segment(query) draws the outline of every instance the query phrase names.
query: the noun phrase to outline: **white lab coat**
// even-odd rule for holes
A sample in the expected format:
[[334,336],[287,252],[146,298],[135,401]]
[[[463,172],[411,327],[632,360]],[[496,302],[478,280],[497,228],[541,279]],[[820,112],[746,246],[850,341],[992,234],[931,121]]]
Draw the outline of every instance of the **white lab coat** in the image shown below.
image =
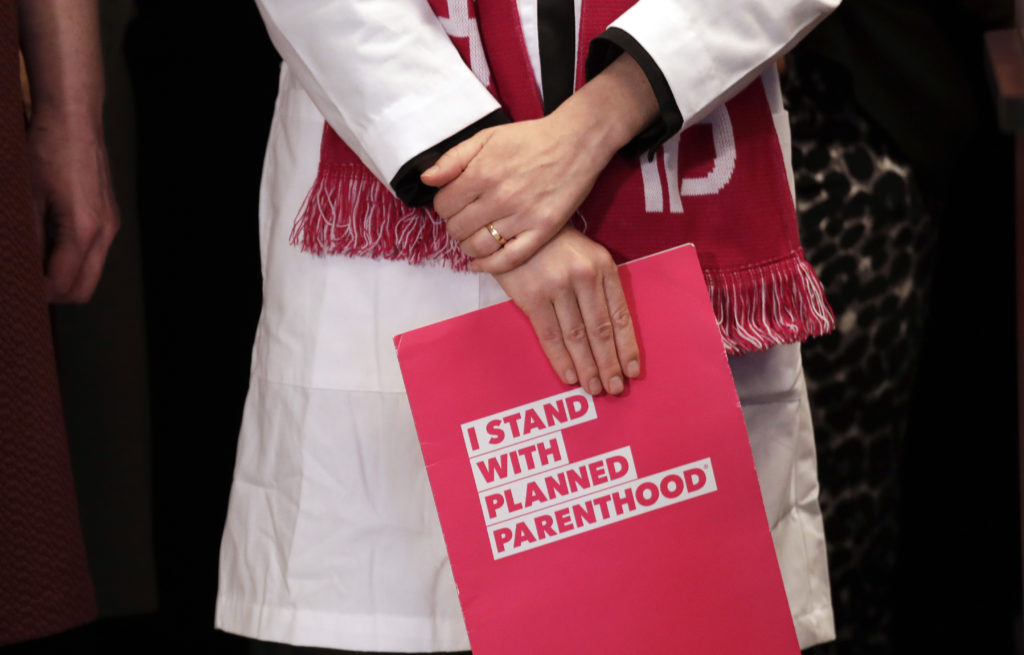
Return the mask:
[[[427,266],[345,257],[313,257],[288,244],[290,227],[316,174],[322,125],[325,118],[381,180],[387,182],[407,160],[499,107],[460,59],[424,0],[258,0],[272,38],[285,61],[263,172],[259,222],[265,301],[254,345],[252,370],[221,553],[216,623],[220,629],[264,640],[340,649],[376,651],[443,651],[469,648],[454,585],[391,339],[394,334],[506,299],[491,277]],[[834,638],[813,440],[798,346],[786,346],[730,360],[747,422],[767,513],[802,648]],[[833,0],[735,0],[715,2],[641,0],[614,23],[641,43],[664,72],[688,126],[762,72],[786,153],[789,137],[774,69],[764,67],[834,6]],[[535,16],[535,2],[520,2],[524,26]],[[528,46],[536,58],[536,37],[526,29]]]

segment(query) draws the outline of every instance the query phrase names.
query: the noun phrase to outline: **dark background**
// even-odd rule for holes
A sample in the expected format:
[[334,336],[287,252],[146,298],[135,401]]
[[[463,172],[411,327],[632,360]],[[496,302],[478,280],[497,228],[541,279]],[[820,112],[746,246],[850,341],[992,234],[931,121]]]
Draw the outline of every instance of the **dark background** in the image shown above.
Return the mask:
[[[95,303],[54,316],[68,420],[87,542],[103,618],[94,624],[38,642],[0,649],[2,653],[139,652],[246,653],[248,641],[212,630],[218,551],[261,296],[256,217],[260,169],[276,91],[278,61],[251,2],[194,2],[103,0],[108,82],[108,136],[123,225]],[[971,128],[948,161],[949,169],[926,190],[935,198],[940,234],[933,296],[908,437],[901,459],[901,526],[894,598],[896,653],[965,652],[1001,655],[1021,652],[1021,569],[1016,402],[1011,139],[997,132],[983,72],[982,30],[994,25],[1000,15],[935,9],[942,39],[928,48],[943,48],[963,66]],[[96,407],[115,407],[116,426]],[[862,652],[840,644],[841,653]]]

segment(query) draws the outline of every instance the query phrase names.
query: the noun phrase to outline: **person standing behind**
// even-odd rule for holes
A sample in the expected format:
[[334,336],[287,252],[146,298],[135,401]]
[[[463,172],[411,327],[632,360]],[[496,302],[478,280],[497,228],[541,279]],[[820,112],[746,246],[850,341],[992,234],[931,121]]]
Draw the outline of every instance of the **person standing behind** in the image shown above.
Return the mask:
[[[47,306],[49,302],[86,302],[94,291],[120,220],[110,182],[102,125],[103,88],[97,2],[82,0],[0,0],[0,250],[0,458],[0,645],[35,639],[81,625],[95,617],[96,605],[85,556],[61,410]],[[24,55],[32,97],[32,110],[27,129],[20,85],[19,42]]]

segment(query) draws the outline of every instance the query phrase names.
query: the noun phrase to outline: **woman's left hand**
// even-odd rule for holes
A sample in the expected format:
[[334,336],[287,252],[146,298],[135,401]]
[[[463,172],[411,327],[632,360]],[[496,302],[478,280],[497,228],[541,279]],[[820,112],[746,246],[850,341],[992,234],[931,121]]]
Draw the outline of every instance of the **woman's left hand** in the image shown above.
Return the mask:
[[[477,259],[475,270],[493,273],[508,271],[527,260],[562,228],[589,193],[597,177],[613,153],[599,135],[582,133],[579,123],[571,123],[556,112],[541,119],[504,125],[484,130],[448,151],[422,178],[425,183],[442,187],[435,197],[434,209],[447,221],[448,236],[459,241],[465,254]],[[489,224],[508,242],[504,247],[487,228]]]
[[628,55],[621,56],[548,115],[543,118],[504,125],[484,130],[448,151],[420,177],[426,185],[441,187],[434,200],[435,211],[447,221],[448,235],[460,242],[463,251],[474,259],[473,270],[491,273],[507,272],[526,261],[561,231],[588,194],[612,156],[654,119],[658,111],[657,101],[642,68]]

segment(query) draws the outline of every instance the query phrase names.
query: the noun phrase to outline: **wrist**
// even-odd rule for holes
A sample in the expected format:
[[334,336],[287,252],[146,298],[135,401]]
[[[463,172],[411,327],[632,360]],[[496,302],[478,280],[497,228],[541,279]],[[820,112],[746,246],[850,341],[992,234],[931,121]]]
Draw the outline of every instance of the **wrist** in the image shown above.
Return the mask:
[[623,54],[561,105],[552,115],[564,113],[570,125],[576,126],[590,136],[595,145],[607,151],[608,158],[627,144],[657,118],[659,110],[658,102],[648,79],[641,68],[631,56]]
[[30,122],[30,129],[44,129],[48,131],[57,131],[71,136],[79,140],[92,141],[102,144],[104,140],[104,134],[102,116],[102,110],[87,106],[79,106],[67,104],[42,103],[36,102],[33,106],[33,110]]

